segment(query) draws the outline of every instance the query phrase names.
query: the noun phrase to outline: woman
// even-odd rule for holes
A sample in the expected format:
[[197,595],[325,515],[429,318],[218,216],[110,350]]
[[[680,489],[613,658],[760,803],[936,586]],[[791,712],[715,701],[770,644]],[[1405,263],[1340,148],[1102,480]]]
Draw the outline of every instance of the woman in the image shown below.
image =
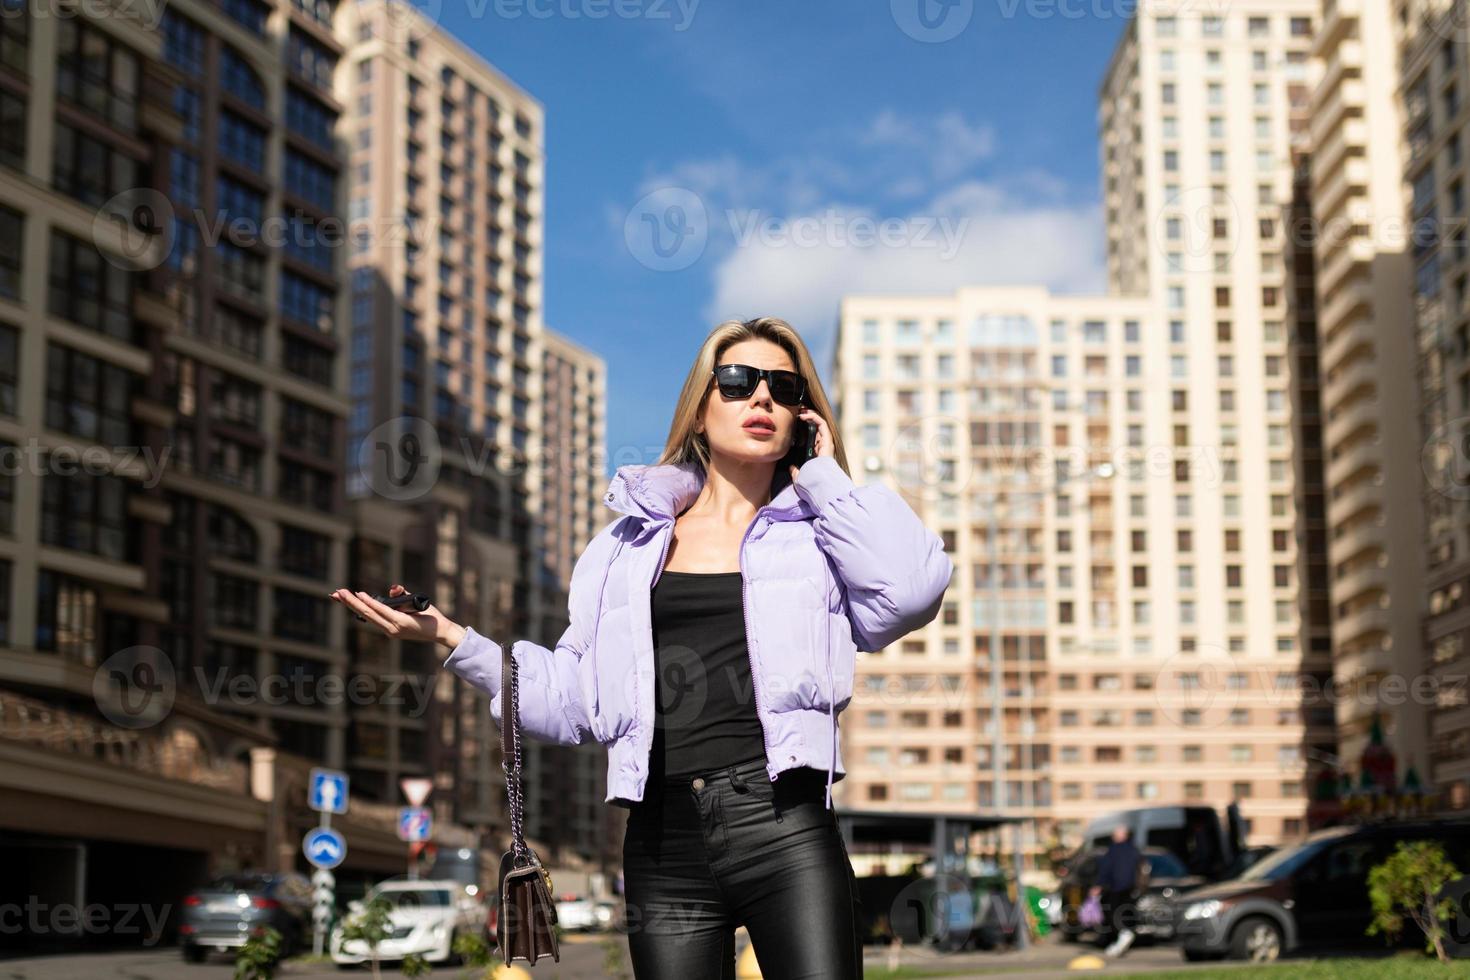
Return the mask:
[[[522,726],[529,735],[567,745],[595,739],[609,749],[608,802],[631,809],[623,846],[630,954],[639,980],[734,977],[734,929],[745,924],[765,978],[849,978],[862,976],[855,879],[831,804],[831,783],[843,777],[835,719],[852,697],[856,650],[877,651],[935,618],[954,568],[940,540],[896,493],[881,484],[854,486],[824,392],[806,347],[789,323],[771,317],[722,323],[706,339],[680,394],[665,452],[658,464],[619,467],[603,500],[621,514],[589,544],[573,570],[569,626],[554,651],[526,641],[515,644]],[[396,611],[360,593],[338,590],[332,596],[399,638],[433,640],[451,649],[445,666],[492,697],[492,716],[500,722],[501,647],[431,608],[422,614]],[[815,425],[815,456],[798,467],[786,460],[801,423]]]

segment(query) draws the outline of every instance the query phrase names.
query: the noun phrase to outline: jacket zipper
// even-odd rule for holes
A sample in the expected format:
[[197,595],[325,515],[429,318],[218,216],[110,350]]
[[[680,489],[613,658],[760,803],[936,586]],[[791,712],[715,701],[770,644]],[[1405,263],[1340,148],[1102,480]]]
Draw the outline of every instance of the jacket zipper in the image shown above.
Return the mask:
[[744,549],[751,530],[761,518],[762,508],[747,529],[740,545],[738,557],[741,573],[742,606],[747,644],[747,654],[752,674],[752,692],[756,711],[762,731],[763,745],[767,759],[767,771],[769,780],[773,782],[777,779],[771,773],[771,748],[764,715],[762,711],[759,692],[758,671],[750,641],[750,621],[746,590],[746,577],[744,557]]
[[[775,777],[771,776],[769,771],[771,767],[770,756],[771,748],[764,715],[762,711],[757,678],[758,671],[750,643],[749,611],[747,595],[744,555],[744,547],[751,530],[760,519],[763,507],[747,529],[740,545],[738,559],[741,572],[742,611],[744,617],[747,646],[747,655],[752,673],[752,692],[756,711],[762,731],[763,743],[767,758],[767,768],[768,776],[774,783]],[[650,591],[661,576],[673,535],[673,524],[671,521],[659,562]]]

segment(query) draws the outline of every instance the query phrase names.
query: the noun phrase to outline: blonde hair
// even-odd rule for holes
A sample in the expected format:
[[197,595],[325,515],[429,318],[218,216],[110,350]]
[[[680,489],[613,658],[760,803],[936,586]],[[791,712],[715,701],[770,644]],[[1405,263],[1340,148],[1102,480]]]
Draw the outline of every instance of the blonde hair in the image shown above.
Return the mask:
[[[716,390],[713,373],[721,355],[731,346],[747,340],[764,340],[777,344],[789,354],[796,370],[806,381],[806,404],[825,421],[833,441],[834,458],[844,471],[850,474],[840,431],[807,346],[790,323],[775,317],[760,317],[743,321],[733,319],[722,322],[713,329],[702,344],[680,393],[663,453],[657,464],[695,463],[707,474],[710,461],[710,452],[706,434],[695,432],[695,423],[702,414],[707,398]],[[773,497],[790,482],[789,469],[778,464],[774,473],[771,493]]]

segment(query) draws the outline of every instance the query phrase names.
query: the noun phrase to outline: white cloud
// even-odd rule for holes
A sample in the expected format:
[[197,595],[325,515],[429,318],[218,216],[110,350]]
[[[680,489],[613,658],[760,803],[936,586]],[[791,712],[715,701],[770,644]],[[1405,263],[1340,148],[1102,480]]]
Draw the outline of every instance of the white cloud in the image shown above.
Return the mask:
[[928,176],[935,181],[953,180],[994,153],[996,138],[993,127],[987,124],[971,124],[958,111],[950,110],[930,120],[900,115],[892,110],[884,110],[874,118],[858,140],[859,146],[877,147],[895,151],[911,164],[916,161],[923,164]]
[[[810,143],[746,164],[730,153],[682,161],[642,182],[637,197],[662,188],[683,187],[698,194],[710,219],[710,238],[700,262],[711,268],[712,295],[701,317],[707,323],[771,313],[789,320],[804,333],[825,371],[840,298],[849,293],[947,293],[965,285],[1042,285],[1062,294],[1105,290],[1104,231],[1099,208],[1091,199],[1082,202],[1064,181],[1041,170],[1027,170],[989,179],[966,175],[995,151],[995,130],[952,111],[927,118],[906,117],[885,109],[859,128],[814,134]],[[896,225],[899,241],[873,241],[858,219]],[[621,231],[626,214],[610,208],[608,221]]]
[[[730,317],[777,315],[794,323],[806,338],[825,374],[841,296],[854,293],[946,293],[967,285],[1042,285],[1060,293],[1101,292],[1105,290],[1104,229],[1096,204],[1069,204],[1059,199],[1036,202],[1016,190],[1036,182],[1022,177],[1005,184],[973,181],[954,187],[923,205],[898,216],[915,240],[912,244],[863,246],[853,239],[804,245],[757,235],[717,256],[712,295],[702,318],[711,324]],[[792,217],[788,225],[800,225],[803,216],[819,227],[837,227],[866,212],[855,208],[836,210],[835,220],[826,211]],[[939,222],[958,235],[946,242]],[[927,236],[936,242],[934,248],[924,243],[924,228],[933,224]]]

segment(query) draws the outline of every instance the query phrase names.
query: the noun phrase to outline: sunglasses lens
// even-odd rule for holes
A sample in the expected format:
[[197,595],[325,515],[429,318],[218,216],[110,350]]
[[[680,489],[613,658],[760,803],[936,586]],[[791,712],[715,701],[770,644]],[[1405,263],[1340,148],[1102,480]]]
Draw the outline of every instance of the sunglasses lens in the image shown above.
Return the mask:
[[722,365],[717,370],[716,379],[723,396],[734,398],[746,397],[755,389],[757,382],[756,372],[744,365]]
[[801,377],[793,372],[777,371],[772,374],[770,380],[770,386],[772,397],[786,405],[797,405],[801,400],[804,389]]

